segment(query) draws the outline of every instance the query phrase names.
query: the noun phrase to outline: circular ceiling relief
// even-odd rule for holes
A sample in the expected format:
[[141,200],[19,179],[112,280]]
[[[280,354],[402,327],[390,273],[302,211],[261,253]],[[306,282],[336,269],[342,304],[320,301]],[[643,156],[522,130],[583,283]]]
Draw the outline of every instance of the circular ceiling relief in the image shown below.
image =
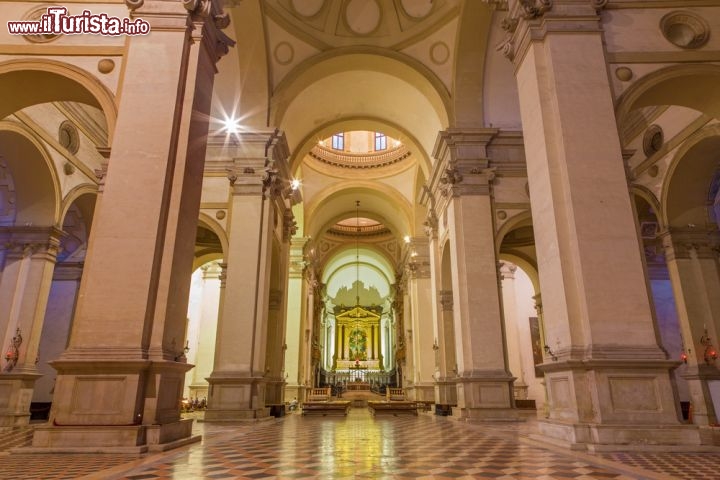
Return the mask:
[[350,29],[357,34],[365,35],[370,33],[378,27],[381,17],[381,10],[376,0],[350,0],[347,4],[345,12],[345,18]]
[[317,14],[322,8],[324,4],[324,0],[292,0],[292,6],[296,13],[302,16],[307,17],[311,17]]
[[430,48],[430,56],[432,61],[436,64],[442,64],[446,63],[449,58],[450,52],[449,47],[443,42],[435,42]]
[[274,55],[275,59],[279,64],[284,65],[291,63],[294,57],[294,50],[291,44],[283,41],[277,44],[274,50]]
[[409,16],[416,18],[422,18],[428,15],[432,9],[433,5],[433,0],[401,0],[401,3],[404,10]]
[[700,17],[692,13],[683,11],[676,11],[668,14],[661,19],[660,26],[661,30],[664,36],[668,41],[681,48],[694,49],[703,46],[708,40],[710,32],[709,27],[705,21]]

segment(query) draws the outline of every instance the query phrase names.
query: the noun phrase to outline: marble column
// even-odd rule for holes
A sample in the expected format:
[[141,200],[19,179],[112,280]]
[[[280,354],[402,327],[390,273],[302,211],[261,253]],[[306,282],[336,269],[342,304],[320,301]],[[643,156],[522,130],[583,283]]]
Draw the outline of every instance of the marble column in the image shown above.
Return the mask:
[[187,365],[183,353],[187,307],[202,180],[215,63],[232,42],[218,28],[228,25],[218,3],[144,0],[130,3],[130,15],[150,22],[151,34],[126,38],[123,60],[122,96],[118,98],[119,111],[102,199],[96,206],[79,296],[68,348],[52,365],[58,372],[49,426],[35,428],[33,448],[49,450],[140,452],[190,442],[192,420],[181,420],[179,407]]
[[414,359],[413,384],[408,390],[409,398],[418,401],[434,401],[434,378],[435,364],[434,351],[432,347],[434,341],[433,326],[435,322],[432,306],[432,285],[430,275],[430,260],[428,239],[424,237],[415,237],[410,240],[405,249],[407,284],[407,288],[411,304],[411,313],[410,324],[413,331],[412,348]]
[[224,264],[220,262],[214,262],[202,268],[202,301],[199,311],[200,316],[196,336],[197,341],[195,345],[190,345],[190,351],[189,360],[196,366],[189,373],[190,379],[188,387],[190,399],[207,400],[208,392],[208,384],[206,378],[211,374],[213,366],[219,308],[221,297]]
[[63,232],[53,227],[0,227],[0,235],[5,242],[0,248],[4,250],[5,265],[0,284],[0,312],[0,336],[2,351],[2,367],[0,371],[0,428],[28,425],[30,414],[29,410],[36,381],[41,375],[37,367],[41,334],[58,250]]
[[288,282],[287,309],[287,321],[285,363],[284,368],[288,383],[285,387],[285,397],[290,399],[294,397],[301,401],[304,397],[305,380],[306,376],[304,366],[308,361],[302,353],[302,343],[305,336],[304,332],[306,323],[306,310],[304,302],[307,297],[306,284],[303,273],[305,267],[304,258],[304,248],[309,239],[305,237],[291,239],[290,248],[290,265]]
[[504,51],[513,59],[519,94],[543,308],[546,338],[554,353],[554,360],[543,364],[549,399],[549,418],[538,424],[544,439],[575,448],[597,450],[624,444],[698,444],[698,433],[680,425],[669,371],[678,364],[667,359],[664,351],[658,346],[618,135],[597,8],[603,7],[599,2],[560,0],[553,2],[512,2],[505,22],[509,35]]
[[[273,242],[278,236],[277,228],[282,236],[283,222],[277,222],[276,218],[282,218],[282,212],[276,211],[289,183],[286,172],[288,152],[284,134],[277,130],[239,132],[239,145],[227,153],[233,158],[229,173],[231,185],[228,227],[227,277],[221,315],[218,321],[214,367],[212,374],[208,378],[209,386],[208,409],[205,415],[206,421],[247,420],[266,418],[270,412],[266,405],[266,388],[271,366],[267,361],[271,287],[278,292],[277,283],[273,286]],[[274,293],[272,318],[276,317],[284,304],[282,294]],[[277,347],[280,333],[274,326],[272,348]],[[275,381],[280,372],[271,372]]]
[[55,370],[47,362],[57,359],[64,351],[67,345],[83,269],[83,262],[66,261],[56,264],[54,269],[39,347],[38,356],[38,370],[43,376],[36,381],[32,402],[51,402],[56,376]]
[[512,395],[513,378],[508,370],[504,348],[505,344],[492,210],[491,185],[494,175],[488,164],[486,146],[497,131],[490,129],[450,129],[439,133],[433,155],[437,159],[428,185],[434,199],[434,216],[440,220],[438,237],[447,236],[446,248],[450,248],[450,262],[457,369],[457,411],[453,413],[466,420],[485,419],[509,420],[517,418]]
[[[711,389],[712,382],[720,382],[720,360],[713,360],[710,354],[711,350],[718,351],[718,334],[720,330],[720,277],[716,247],[718,243],[717,233],[695,229],[673,229],[661,234],[669,273],[673,289],[678,316],[687,358],[687,367],[682,375],[687,381],[693,413],[693,422],[699,426],[717,425],[720,414],[717,408],[720,404],[720,391],[716,392],[714,400]],[[709,339],[706,345],[700,342],[705,338]]]
[[525,381],[525,375],[523,369],[522,354],[520,336],[518,327],[517,300],[516,292],[514,283],[517,266],[511,264],[503,261],[500,268],[503,302],[503,314],[505,321],[505,328],[507,340],[507,350],[509,370],[517,379],[514,385],[514,397],[517,399],[527,399],[528,386]]

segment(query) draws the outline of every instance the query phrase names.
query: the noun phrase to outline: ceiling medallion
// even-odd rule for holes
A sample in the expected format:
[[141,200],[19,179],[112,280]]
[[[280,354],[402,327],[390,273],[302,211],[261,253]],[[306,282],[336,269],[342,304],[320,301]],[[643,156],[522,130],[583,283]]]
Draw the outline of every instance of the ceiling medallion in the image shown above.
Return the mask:
[[433,7],[433,0],[401,0],[401,2],[403,9],[407,15],[414,18],[419,19],[426,17],[431,11]]
[[708,41],[710,33],[709,27],[705,20],[693,13],[686,11],[675,11],[666,15],[661,19],[660,28],[665,38],[673,44],[681,48],[694,49],[701,47]]
[[274,57],[277,62],[281,65],[285,65],[289,64],[293,61],[294,57],[294,50],[291,44],[285,41],[284,41],[277,44],[273,52]]
[[[48,8],[53,7],[50,5],[43,6],[32,9],[23,16],[22,20],[27,21],[33,21],[37,22],[41,20],[41,17],[47,13]],[[61,35],[57,34],[38,34],[34,35],[23,35],[22,38],[33,43],[46,43],[57,39]]]
[[349,28],[355,33],[361,35],[366,35],[372,33],[379,26],[382,15],[381,9],[376,0],[349,0],[346,5],[345,12],[345,19]]
[[450,56],[450,51],[448,45],[441,41],[439,41],[430,46],[430,57],[433,63],[441,65],[447,62]]
[[296,13],[304,17],[312,17],[321,11],[324,4],[324,0],[292,0],[292,6]]

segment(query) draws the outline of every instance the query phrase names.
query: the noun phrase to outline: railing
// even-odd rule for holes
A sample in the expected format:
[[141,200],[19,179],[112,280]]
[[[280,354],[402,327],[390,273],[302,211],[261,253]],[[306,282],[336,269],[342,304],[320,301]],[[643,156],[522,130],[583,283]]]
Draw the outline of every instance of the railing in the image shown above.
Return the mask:
[[324,147],[320,145],[315,145],[309,153],[310,156],[324,163],[341,167],[362,169],[382,167],[396,163],[412,155],[403,144],[393,149],[382,151],[382,153],[356,153],[342,152]]

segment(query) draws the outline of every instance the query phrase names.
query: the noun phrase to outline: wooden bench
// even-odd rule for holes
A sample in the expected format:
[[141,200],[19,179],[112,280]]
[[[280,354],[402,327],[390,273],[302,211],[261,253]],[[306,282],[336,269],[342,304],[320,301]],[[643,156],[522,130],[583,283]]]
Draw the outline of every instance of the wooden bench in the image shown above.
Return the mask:
[[302,406],[302,415],[320,415],[324,416],[331,415],[339,415],[346,416],[351,405],[351,401],[336,400],[332,400],[330,387],[325,388],[313,388],[308,391],[306,400]]
[[417,415],[417,402],[406,400],[404,392],[402,388],[392,388],[388,387],[386,391],[386,400],[382,401],[368,401],[368,407],[372,415],[392,415],[396,416],[401,415]]
[[413,401],[368,401],[368,407],[372,415],[392,415],[396,416],[403,415],[418,415],[417,408],[417,403]]

